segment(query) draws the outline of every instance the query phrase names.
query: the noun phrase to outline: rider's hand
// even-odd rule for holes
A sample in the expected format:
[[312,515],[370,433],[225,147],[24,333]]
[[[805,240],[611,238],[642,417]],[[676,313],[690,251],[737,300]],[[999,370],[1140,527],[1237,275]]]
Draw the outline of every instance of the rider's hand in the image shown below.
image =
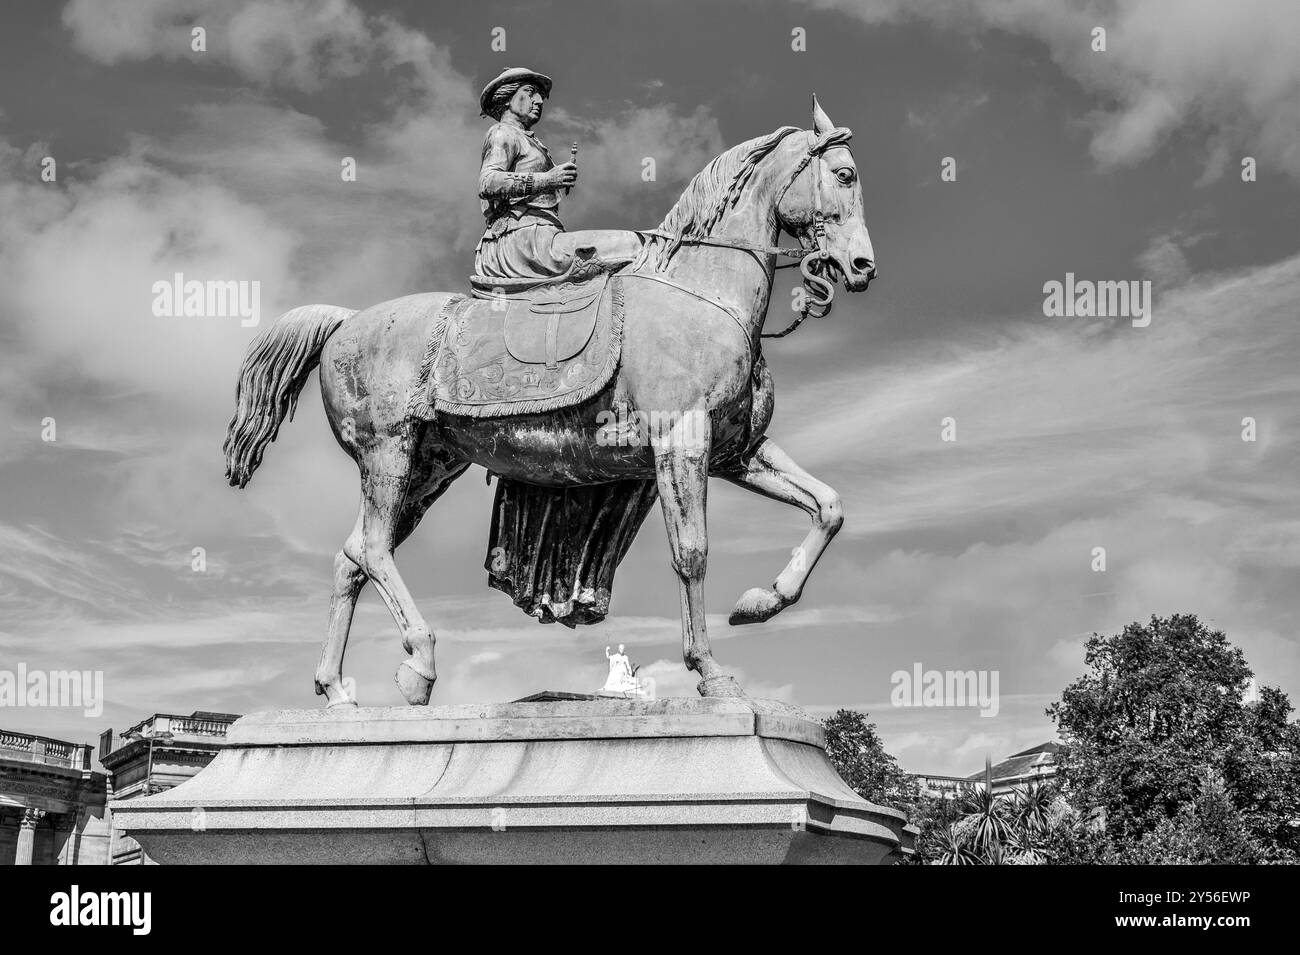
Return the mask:
[[555,167],[546,174],[549,180],[550,189],[571,187],[577,182],[578,170],[576,163],[570,161]]

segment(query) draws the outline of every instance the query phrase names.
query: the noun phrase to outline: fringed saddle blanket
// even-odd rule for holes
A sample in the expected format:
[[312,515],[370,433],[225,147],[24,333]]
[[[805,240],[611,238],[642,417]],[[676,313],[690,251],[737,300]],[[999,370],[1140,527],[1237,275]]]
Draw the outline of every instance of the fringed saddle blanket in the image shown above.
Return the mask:
[[622,343],[623,295],[621,278],[604,274],[588,281],[551,286],[516,297],[483,298],[455,295],[446,302],[434,324],[411,409],[422,418],[430,412],[477,417],[494,417],[544,412],[577,404],[599,392],[608,383],[617,368]]

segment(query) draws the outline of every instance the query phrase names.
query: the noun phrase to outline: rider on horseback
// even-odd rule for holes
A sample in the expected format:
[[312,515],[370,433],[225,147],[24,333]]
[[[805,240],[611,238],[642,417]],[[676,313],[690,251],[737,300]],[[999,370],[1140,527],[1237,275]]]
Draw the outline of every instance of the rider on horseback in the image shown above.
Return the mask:
[[475,251],[475,273],[482,277],[514,279],[559,276],[568,272],[578,249],[610,261],[631,260],[641,248],[637,233],[614,230],[591,230],[567,234],[558,215],[561,189],[570,189],[578,179],[577,165],[572,160],[556,167],[545,145],[532,133],[552,88],[551,78],[526,68],[509,68],[487,84],[480,97],[481,114],[497,120],[484,137],[478,191],[487,228]]

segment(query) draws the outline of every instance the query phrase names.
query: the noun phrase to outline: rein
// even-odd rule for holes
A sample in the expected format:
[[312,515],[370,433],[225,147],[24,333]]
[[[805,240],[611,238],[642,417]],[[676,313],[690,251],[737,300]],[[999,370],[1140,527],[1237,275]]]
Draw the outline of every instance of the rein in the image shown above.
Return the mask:
[[[759,333],[762,338],[781,338],[790,334],[809,317],[824,318],[831,310],[835,292],[835,286],[815,272],[830,257],[825,242],[825,216],[823,211],[820,176],[815,176],[813,186],[813,206],[812,245],[795,247],[767,246],[732,237],[675,235],[658,229],[636,230],[640,235],[657,237],[683,244],[729,248],[756,254],[796,259],[800,261],[775,266],[777,269],[798,266],[803,278],[805,301],[798,318],[783,330],[773,333]],[[853,134],[848,128],[838,127],[816,137],[778,194],[773,206],[778,206],[790,188],[812,161],[833,146],[844,145]],[[730,311],[719,303],[702,295],[696,296]],[[628,273],[648,278],[659,278],[647,273]],[[676,283],[664,282],[689,291]]]

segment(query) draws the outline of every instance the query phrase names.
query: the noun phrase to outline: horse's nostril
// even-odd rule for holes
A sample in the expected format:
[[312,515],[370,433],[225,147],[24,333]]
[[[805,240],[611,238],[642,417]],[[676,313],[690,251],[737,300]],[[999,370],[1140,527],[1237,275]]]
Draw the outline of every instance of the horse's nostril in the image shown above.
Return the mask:
[[874,271],[874,263],[870,258],[859,256],[852,259],[852,264],[854,271],[861,272],[867,272]]

